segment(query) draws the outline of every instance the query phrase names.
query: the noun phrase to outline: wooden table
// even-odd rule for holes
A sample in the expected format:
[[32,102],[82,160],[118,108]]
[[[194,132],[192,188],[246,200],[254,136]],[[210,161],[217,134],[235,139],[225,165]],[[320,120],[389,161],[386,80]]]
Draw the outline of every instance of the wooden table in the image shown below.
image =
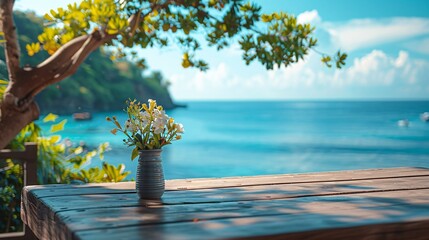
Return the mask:
[[280,175],[246,177],[201,179],[171,180],[166,182],[166,192],[161,201],[147,201],[139,200],[134,190],[135,182],[77,185],[50,185],[25,187],[22,200],[22,218],[39,239],[86,239],[90,240],[129,239],[270,239],[429,239],[429,169],[421,168],[393,168],[352,171],[330,172],[308,174]]

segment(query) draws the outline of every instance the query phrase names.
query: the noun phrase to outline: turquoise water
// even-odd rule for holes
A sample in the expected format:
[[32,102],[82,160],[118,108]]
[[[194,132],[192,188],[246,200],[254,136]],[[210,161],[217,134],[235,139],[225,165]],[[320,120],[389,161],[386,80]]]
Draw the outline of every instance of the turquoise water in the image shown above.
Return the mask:
[[[408,166],[429,167],[429,124],[419,120],[419,114],[429,110],[429,101],[387,102],[287,101],[283,102],[189,102],[187,108],[178,108],[167,113],[185,125],[185,132],[183,139],[165,147],[162,154],[166,179],[204,177],[216,177],[328,171]],[[69,116],[60,117],[69,119],[65,130],[60,134],[76,142],[83,141],[90,146],[95,146],[102,142],[110,142],[112,150],[106,154],[105,160],[112,164],[125,163],[127,169],[132,172],[129,178],[134,178],[137,161],[132,162],[129,157],[131,150],[122,144],[122,136],[109,133],[113,127],[110,122],[105,121],[106,116],[116,115],[121,121],[125,121],[125,115],[121,112],[109,113],[95,113],[91,121],[76,122]],[[401,119],[408,119],[411,124],[407,127],[399,127],[396,122]],[[101,164],[97,158],[90,164],[97,165]],[[46,129],[47,125],[41,124]]]

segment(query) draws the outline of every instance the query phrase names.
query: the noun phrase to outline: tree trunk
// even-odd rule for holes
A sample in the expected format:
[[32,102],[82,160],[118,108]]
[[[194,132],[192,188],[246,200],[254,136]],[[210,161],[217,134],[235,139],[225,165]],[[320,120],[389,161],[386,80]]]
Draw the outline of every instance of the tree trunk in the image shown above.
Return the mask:
[[7,145],[26,125],[39,118],[39,109],[36,103],[32,102],[26,110],[21,112],[21,111],[16,110],[16,108],[9,106],[4,100],[1,104],[0,128],[0,150],[7,146]]

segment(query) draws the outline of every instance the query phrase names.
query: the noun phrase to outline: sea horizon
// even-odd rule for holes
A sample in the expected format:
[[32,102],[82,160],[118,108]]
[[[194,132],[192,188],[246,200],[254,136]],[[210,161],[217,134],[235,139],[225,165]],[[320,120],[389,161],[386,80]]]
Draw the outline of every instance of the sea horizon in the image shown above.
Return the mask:
[[[205,99],[173,100],[174,104],[179,105],[175,108],[179,108],[186,107],[186,103],[196,103],[200,102],[205,103],[222,103],[235,102],[239,103],[254,102],[261,102],[265,103],[270,102],[429,102],[429,99],[411,98],[400,99],[390,98],[355,98],[357,99],[349,98],[338,98],[328,99],[322,98],[320,99]],[[67,110],[68,114],[58,114],[54,111],[50,111],[43,109],[43,106],[40,106],[41,116],[39,120],[44,118],[42,117],[50,113],[52,113],[61,116],[67,116],[72,114],[76,112],[98,112],[96,113],[120,111],[124,109],[109,110],[89,109],[82,108],[74,110]],[[139,101],[144,102],[144,99]]]

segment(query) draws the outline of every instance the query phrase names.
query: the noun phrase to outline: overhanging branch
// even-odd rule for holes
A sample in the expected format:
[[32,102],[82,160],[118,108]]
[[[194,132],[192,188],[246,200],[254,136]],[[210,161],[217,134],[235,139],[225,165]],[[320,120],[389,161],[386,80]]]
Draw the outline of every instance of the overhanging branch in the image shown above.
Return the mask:
[[99,30],[87,35],[77,38],[70,43],[65,45],[58,50],[58,54],[54,54],[44,62],[31,71],[39,77],[43,76],[43,80],[39,82],[35,88],[29,93],[29,97],[33,97],[47,86],[58,82],[74,74],[78,68],[89,55],[95,50],[107,41],[112,39],[115,35],[108,35]]
[[[117,35],[109,35],[103,30],[97,30],[89,34],[78,37],[74,39],[62,46],[50,57],[35,67],[29,67],[19,68],[19,62],[16,63],[16,68],[13,72],[17,76],[13,76],[19,80],[9,85],[7,92],[14,97],[15,107],[21,111],[27,107],[32,101],[33,97],[49,85],[59,82],[75,73],[78,68],[87,57],[95,50],[106,42],[115,38]],[[140,11],[129,17],[129,31],[131,37],[139,24],[147,14],[160,7],[155,5],[150,12],[144,14]],[[14,1],[0,0],[3,5]],[[171,0],[167,3],[175,3]],[[11,10],[13,6],[9,6]],[[15,50],[19,53],[19,49]]]

